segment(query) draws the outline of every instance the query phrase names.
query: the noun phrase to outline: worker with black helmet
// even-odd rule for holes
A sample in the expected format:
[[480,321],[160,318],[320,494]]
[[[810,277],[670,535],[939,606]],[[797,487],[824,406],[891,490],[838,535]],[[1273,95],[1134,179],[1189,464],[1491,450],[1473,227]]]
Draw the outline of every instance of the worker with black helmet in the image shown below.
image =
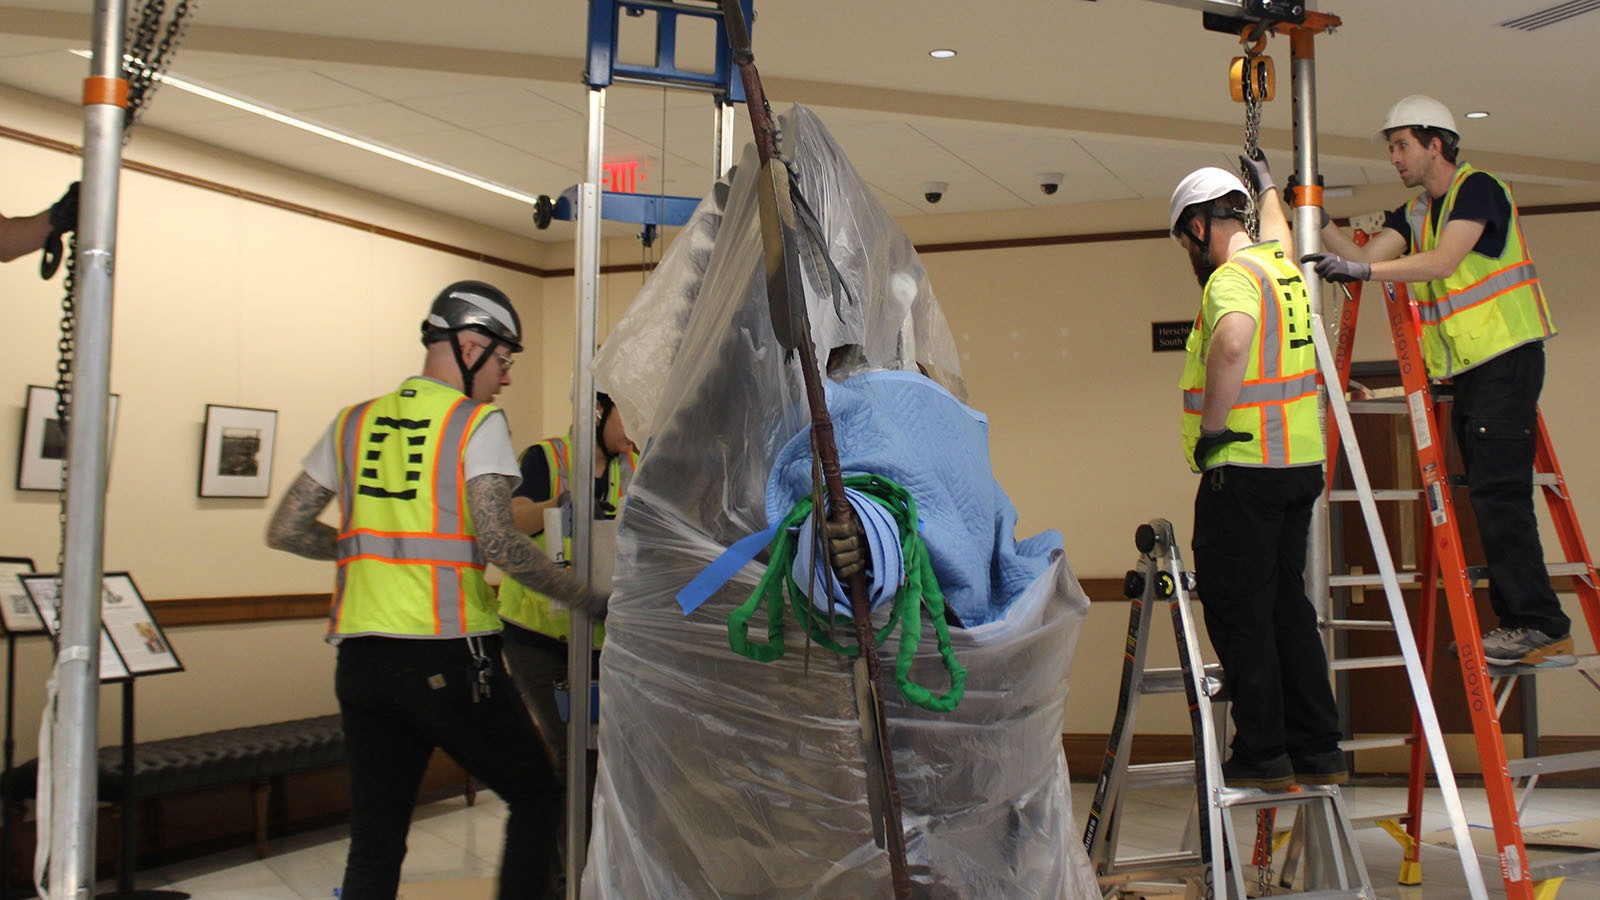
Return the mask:
[[[426,354],[421,375],[408,378],[393,392],[342,410],[304,461],[303,470],[275,510],[267,536],[269,546],[311,558],[338,561],[327,639],[337,647],[336,687],[346,739],[351,798],[351,841],[342,887],[345,900],[391,900],[396,894],[415,797],[433,749],[439,747],[503,798],[508,808],[498,898],[542,898],[552,881],[562,794],[536,731],[503,665],[494,591],[483,578],[486,565],[496,564],[508,577],[578,608],[600,610],[605,600],[555,566],[513,523],[510,498],[520,476],[505,417],[490,401],[509,381],[513,355],[522,349],[521,321],[506,294],[480,281],[451,283],[435,298],[421,329]],[[338,497],[339,528],[319,523],[316,516]]]
[[1288,252],[1292,237],[1265,158],[1250,161],[1259,190],[1260,242],[1252,238],[1245,225],[1250,198],[1239,176],[1216,167],[1201,168],[1181,181],[1171,197],[1169,231],[1186,252],[1203,291],[1200,310],[1186,344],[1181,434],[1192,469],[1201,475],[1194,506],[1193,550],[1200,598],[1209,637],[1223,668],[1235,726],[1231,755],[1221,768],[1228,786],[1279,789],[1294,783],[1335,784],[1348,780],[1347,764],[1337,745],[1341,731],[1315,611],[1307,597],[1303,578],[1313,506],[1322,493],[1324,451],[1319,416],[1310,301],[1302,275]]
[[1430,379],[1452,381],[1451,423],[1461,455],[1489,573],[1491,604],[1500,624],[1483,635],[1484,659],[1493,665],[1569,666],[1575,662],[1571,625],[1550,582],[1534,509],[1533,490],[1538,402],[1545,375],[1544,342],[1556,333],[1509,187],[1497,177],[1458,160],[1460,135],[1450,109],[1434,98],[1414,94],[1395,103],[1373,140],[1388,145],[1390,159],[1406,187],[1423,189],[1413,201],[1386,214],[1382,228],[1361,247],[1331,223],[1321,233],[1329,253],[1308,254],[1319,275],[1333,281],[1408,282],[1421,319],[1424,364]]

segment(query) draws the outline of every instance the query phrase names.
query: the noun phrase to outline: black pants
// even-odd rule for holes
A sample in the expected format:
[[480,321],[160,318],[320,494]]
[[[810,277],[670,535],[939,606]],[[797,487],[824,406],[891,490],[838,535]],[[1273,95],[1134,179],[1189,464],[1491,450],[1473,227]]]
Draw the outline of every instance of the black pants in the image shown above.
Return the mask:
[[1474,510],[1489,571],[1491,605],[1505,627],[1531,627],[1556,638],[1569,634],[1570,624],[1550,583],[1534,510],[1533,481],[1536,448],[1537,406],[1546,370],[1543,342],[1534,342],[1514,349],[1455,376],[1451,424],[1463,457],[1471,504]]
[[1255,764],[1284,752],[1300,755],[1335,749],[1339,735],[1338,715],[1315,611],[1305,595],[1304,572],[1311,512],[1324,483],[1320,464],[1283,469],[1225,466],[1204,472],[1195,503],[1193,546],[1200,599],[1210,640],[1224,670],[1236,731],[1232,744],[1235,759]]
[[[557,683],[568,681],[568,655],[566,642],[507,623],[503,651],[508,669],[544,741],[558,780],[564,787],[567,775],[567,725],[561,718],[555,695]],[[591,808],[597,773],[597,754],[589,753],[587,763],[587,792]],[[598,651],[592,659],[591,678],[598,675]]]
[[545,895],[556,856],[557,830],[563,818],[560,791],[538,735],[501,662],[499,637],[484,638],[485,651],[492,663],[491,695],[477,703],[472,700],[473,663],[466,639],[422,640],[365,637],[344,640],[338,647],[336,683],[347,747],[351,801],[351,842],[341,895],[346,900],[392,900],[396,896],[408,829],[422,777],[435,746],[443,749],[469,773],[495,791],[508,805],[498,895],[499,900],[537,900]]

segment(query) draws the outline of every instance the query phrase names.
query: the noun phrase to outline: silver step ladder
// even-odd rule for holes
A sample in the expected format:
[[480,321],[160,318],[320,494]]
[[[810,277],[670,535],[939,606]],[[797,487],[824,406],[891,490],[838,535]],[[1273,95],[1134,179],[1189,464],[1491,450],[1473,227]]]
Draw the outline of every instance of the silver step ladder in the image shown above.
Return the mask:
[[[1149,893],[1153,884],[1181,885],[1188,895],[1243,899],[1248,896],[1234,823],[1235,811],[1257,811],[1256,884],[1278,896],[1309,898],[1375,898],[1343,799],[1337,786],[1305,786],[1285,792],[1228,788],[1222,778],[1222,743],[1213,715],[1213,704],[1225,703],[1220,666],[1203,664],[1190,597],[1194,578],[1184,570],[1170,521],[1158,519],[1139,527],[1135,541],[1141,555],[1137,568],[1127,573],[1124,586],[1130,612],[1118,707],[1086,825],[1084,844],[1107,898]],[[1179,848],[1166,852],[1119,858],[1122,816],[1131,793],[1143,788],[1186,786],[1194,790],[1189,822]],[[1176,762],[1135,764],[1130,761],[1138,705],[1143,695],[1184,692],[1190,719],[1194,758]],[[1158,599],[1168,603],[1180,665],[1172,668],[1148,668],[1146,662],[1151,616]],[[1297,815],[1277,876],[1273,877],[1273,810],[1292,807]]]

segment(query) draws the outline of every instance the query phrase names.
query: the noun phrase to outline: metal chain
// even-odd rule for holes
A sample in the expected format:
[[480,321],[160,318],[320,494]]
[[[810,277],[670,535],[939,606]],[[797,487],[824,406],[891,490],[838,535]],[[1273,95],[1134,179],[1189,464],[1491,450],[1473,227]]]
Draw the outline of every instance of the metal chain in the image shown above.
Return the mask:
[[137,21],[130,17],[125,36],[125,56],[122,68],[128,82],[128,101],[124,132],[125,141],[129,125],[141,115],[148,89],[154,77],[154,70],[150,62],[150,54],[155,45],[161,25],[160,21],[164,8],[164,0],[148,0],[141,9]]
[[[1245,155],[1252,158],[1257,155],[1263,100],[1256,83],[1256,62],[1262,55],[1256,52],[1253,44],[1247,44],[1244,51],[1243,91],[1245,110],[1245,132],[1244,145]],[[1255,198],[1259,185],[1254,184],[1254,171],[1241,160],[1241,178],[1251,188],[1247,191],[1246,228],[1253,241],[1259,239],[1259,211]]]
[[[185,36],[194,11],[199,2],[180,0],[174,8],[172,17],[163,30],[159,22],[164,9],[164,0],[149,0],[140,19],[137,36],[129,39],[129,60],[124,68],[129,80],[128,110],[124,130],[124,144],[129,138],[133,127],[142,116],[150,101],[155,84],[170,65],[173,50]],[[158,44],[156,38],[159,31],[162,35]]]
[[[75,230],[68,238],[65,272],[63,277],[64,293],[58,345],[57,377],[54,387],[56,394],[55,412],[64,439],[67,434],[72,403],[73,364],[75,356],[75,330],[76,318],[75,295],[76,251],[77,235]],[[61,479],[58,512],[59,536],[56,573],[63,573],[66,541],[68,487],[70,466],[69,454],[63,453],[61,461]],[[58,583],[56,596],[59,603],[60,592]]]

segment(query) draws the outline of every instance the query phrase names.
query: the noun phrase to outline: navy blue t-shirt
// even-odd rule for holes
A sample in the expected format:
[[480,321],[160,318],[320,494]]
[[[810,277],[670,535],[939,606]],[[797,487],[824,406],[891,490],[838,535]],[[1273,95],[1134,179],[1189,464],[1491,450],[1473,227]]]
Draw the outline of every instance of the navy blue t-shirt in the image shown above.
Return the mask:
[[[1467,177],[1459,189],[1451,215],[1451,219],[1482,222],[1485,228],[1472,250],[1486,257],[1497,258],[1504,252],[1511,215],[1510,195],[1487,173],[1476,171]],[[1411,227],[1406,215],[1406,205],[1386,213],[1383,227],[1397,231],[1411,246]],[[1435,198],[1429,209],[1431,223],[1436,234],[1442,229],[1437,220],[1442,204],[1442,198]]]

